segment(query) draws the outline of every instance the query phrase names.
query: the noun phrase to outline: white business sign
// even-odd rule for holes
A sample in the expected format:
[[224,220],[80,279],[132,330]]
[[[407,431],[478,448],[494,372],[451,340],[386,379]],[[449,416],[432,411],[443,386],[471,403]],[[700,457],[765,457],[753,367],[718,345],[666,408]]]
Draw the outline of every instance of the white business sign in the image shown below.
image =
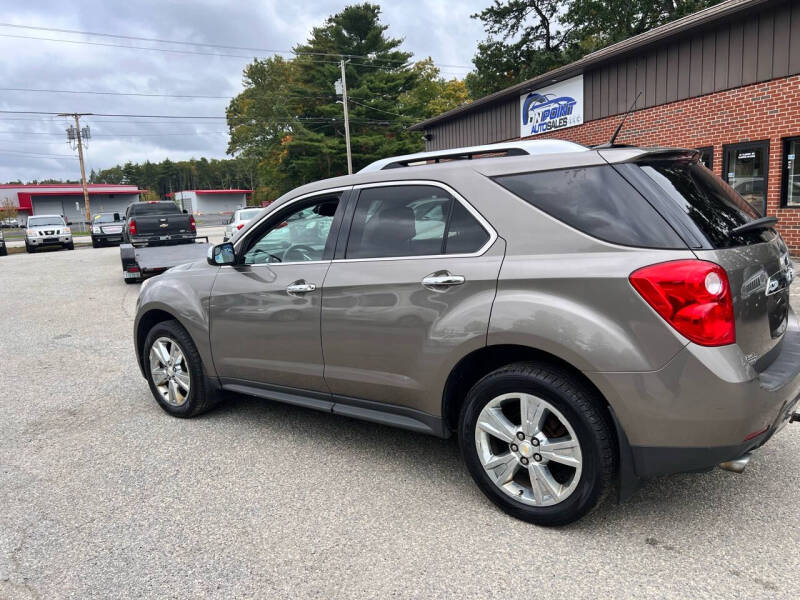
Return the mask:
[[554,131],[583,124],[583,74],[564,81],[526,93],[520,96],[520,137],[526,137]]

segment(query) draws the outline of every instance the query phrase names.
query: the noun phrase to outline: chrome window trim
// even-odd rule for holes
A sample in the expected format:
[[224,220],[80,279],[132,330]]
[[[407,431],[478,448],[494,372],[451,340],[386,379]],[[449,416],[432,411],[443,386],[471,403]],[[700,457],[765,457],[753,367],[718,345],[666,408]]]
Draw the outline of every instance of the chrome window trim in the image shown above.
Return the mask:
[[[249,235],[261,225],[264,221],[272,216],[273,212],[287,207],[297,202],[321,195],[327,195],[347,191],[353,189],[353,186],[341,186],[334,188],[330,188],[305,194],[292,199],[275,207],[274,211],[269,211],[260,219],[255,223],[238,239],[234,243],[234,250],[238,253],[242,243],[247,239]],[[328,261],[300,261],[300,264],[308,264],[308,262],[330,262]],[[296,263],[265,263],[268,264],[298,264]]]
[[[379,187],[406,186],[410,185],[439,187],[451,195],[473,216],[489,235],[487,242],[475,252],[469,253],[401,256],[363,258],[353,258],[333,259],[332,263],[341,263],[375,261],[418,260],[436,258],[465,258],[483,256],[493,245],[499,236],[491,225],[466,199],[450,186],[438,181],[413,179],[415,180],[399,180],[383,182],[359,184],[352,187],[354,191],[363,189]],[[350,228],[348,228],[348,237],[349,239]]]

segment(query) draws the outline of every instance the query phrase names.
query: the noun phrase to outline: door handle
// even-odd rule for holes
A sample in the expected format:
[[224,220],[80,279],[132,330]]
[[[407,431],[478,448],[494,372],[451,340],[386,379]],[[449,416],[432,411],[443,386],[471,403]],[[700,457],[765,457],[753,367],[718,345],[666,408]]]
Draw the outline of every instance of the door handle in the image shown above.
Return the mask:
[[460,275],[454,275],[446,271],[442,271],[431,274],[425,277],[422,281],[423,286],[432,288],[459,285],[465,283],[465,277]]
[[290,294],[303,294],[314,291],[316,289],[316,285],[312,283],[307,283],[303,280],[299,280],[287,286],[286,291]]

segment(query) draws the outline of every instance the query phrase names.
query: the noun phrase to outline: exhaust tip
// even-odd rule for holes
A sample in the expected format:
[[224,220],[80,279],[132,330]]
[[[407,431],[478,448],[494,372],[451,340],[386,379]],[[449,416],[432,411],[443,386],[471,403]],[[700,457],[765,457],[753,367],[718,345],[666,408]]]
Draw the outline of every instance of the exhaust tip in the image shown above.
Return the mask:
[[724,462],[719,464],[720,469],[739,474],[743,473],[751,458],[751,453],[747,453],[736,459]]

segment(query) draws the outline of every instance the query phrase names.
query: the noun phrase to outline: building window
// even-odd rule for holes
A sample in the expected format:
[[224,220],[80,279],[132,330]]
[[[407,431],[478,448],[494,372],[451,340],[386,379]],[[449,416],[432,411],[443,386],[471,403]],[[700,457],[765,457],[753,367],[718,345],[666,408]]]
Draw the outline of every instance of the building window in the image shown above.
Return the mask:
[[723,146],[723,178],[730,185],[754,208],[762,215],[766,214],[767,177],[769,145],[769,141],[758,141]]
[[800,207],[800,137],[786,138],[783,143],[782,198],[782,205],[789,207]]
[[704,166],[710,170],[713,170],[713,165],[714,149],[712,145],[707,147],[701,147],[697,149],[700,154],[699,160]]

